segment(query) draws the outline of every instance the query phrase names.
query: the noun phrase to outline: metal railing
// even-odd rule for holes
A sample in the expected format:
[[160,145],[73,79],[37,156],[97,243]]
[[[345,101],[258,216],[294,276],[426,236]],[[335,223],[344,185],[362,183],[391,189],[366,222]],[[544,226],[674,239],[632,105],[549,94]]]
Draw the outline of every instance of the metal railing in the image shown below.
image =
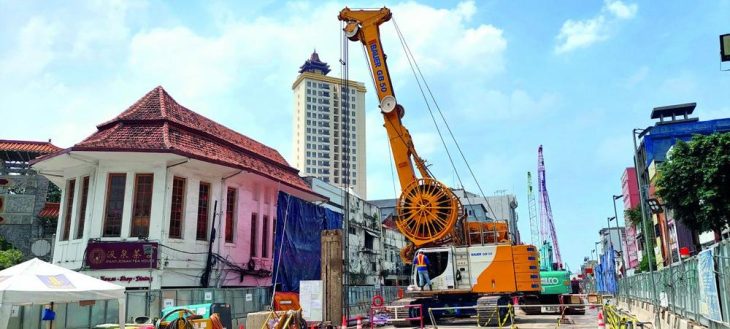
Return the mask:
[[[270,305],[271,295],[271,287],[253,287],[249,288],[199,288],[154,290],[149,293],[145,290],[130,290],[126,292],[126,319],[128,323],[132,323],[135,317],[151,314],[153,318],[159,316],[165,305],[185,305],[209,303],[226,303],[231,305],[231,314],[234,327],[245,323],[245,319],[248,313],[267,310]],[[114,300],[100,300],[89,306],[82,306],[78,303],[54,304],[55,317],[53,329],[71,329],[92,328],[97,325],[101,324],[118,322],[118,302]],[[349,290],[350,312],[352,319],[358,315],[367,317],[374,295],[380,295],[387,304],[398,298],[398,289],[404,287],[385,286],[378,288],[371,286],[350,286]],[[40,320],[43,305],[20,306],[15,313],[11,316],[8,328],[15,329],[37,329],[45,327],[45,323]]]
[[[248,313],[265,310],[269,306],[271,291],[269,287],[255,287],[251,288],[240,288],[210,289],[200,288],[153,290],[149,295],[147,291],[126,291],[126,319],[128,323],[132,323],[135,317],[151,314],[153,318],[159,316],[166,303],[174,305],[185,305],[209,303],[226,303],[231,305],[231,314],[234,326],[245,322],[245,318]],[[92,328],[100,324],[118,323],[118,302],[114,300],[100,300],[89,306],[82,306],[78,303],[54,304],[54,310],[56,314],[53,329],[71,329]],[[19,306],[16,313],[11,316],[8,328],[15,329],[38,329],[47,326],[41,320],[42,305]]]
[[349,286],[349,307],[350,319],[354,318],[358,315],[364,317],[368,316],[370,308],[372,303],[373,297],[377,295],[381,296],[387,305],[398,298],[398,289],[405,289],[405,287],[391,286],[383,286],[379,288],[372,286]]
[[697,255],[689,258],[680,263],[676,263],[670,267],[666,267],[656,272],[636,274],[619,280],[619,296],[654,304],[651,280],[653,275],[656,282],[656,290],[660,306],[683,317],[713,328],[730,328],[730,241],[724,241],[714,247],[715,277],[723,323],[712,321],[700,314],[700,291]]

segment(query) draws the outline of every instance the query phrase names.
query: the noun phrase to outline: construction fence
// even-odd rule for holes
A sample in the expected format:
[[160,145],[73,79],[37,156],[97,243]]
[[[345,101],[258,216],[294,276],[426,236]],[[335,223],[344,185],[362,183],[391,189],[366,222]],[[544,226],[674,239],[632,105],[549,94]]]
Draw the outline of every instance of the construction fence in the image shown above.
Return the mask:
[[723,241],[700,254],[676,263],[672,266],[650,273],[642,273],[631,276],[619,280],[619,296],[631,299],[645,301],[659,306],[683,317],[713,328],[730,329],[730,241]]
[[[209,303],[228,303],[231,307],[231,314],[234,328],[238,328],[238,324],[245,324],[247,313],[263,311],[269,309],[272,296],[270,287],[252,287],[250,288],[202,288],[154,290],[149,293],[145,290],[131,290],[126,292],[126,319],[128,323],[132,323],[135,317],[151,314],[155,317],[159,317],[161,310],[170,305],[174,306]],[[118,323],[118,302],[114,300],[102,300],[90,305],[82,306],[78,303],[56,304],[52,307],[57,315],[53,324],[53,329],[72,329],[93,328],[99,324],[112,323]],[[378,288],[371,286],[351,286],[349,290],[349,306],[351,317],[359,315],[367,316],[372,299],[376,294],[383,296],[385,302],[391,302],[396,298],[399,287],[390,286]],[[20,306],[11,316],[8,329],[37,329],[46,328],[46,322],[41,320],[43,305]]]

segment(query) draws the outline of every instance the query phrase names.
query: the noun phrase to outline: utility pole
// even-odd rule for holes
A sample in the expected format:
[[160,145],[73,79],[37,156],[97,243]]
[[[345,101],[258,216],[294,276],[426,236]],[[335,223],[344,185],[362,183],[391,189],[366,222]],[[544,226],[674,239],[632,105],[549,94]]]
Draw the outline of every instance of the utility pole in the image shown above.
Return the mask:
[[641,172],[638,171],[638,147],[636,143],[636,133],[642,134],[646,129],[633,129],[632,134],[632,138],[634,146],[634,164],[637,171],[637,182],[639,187],[640,197],[640,203],[642,219],[642,230],[644,237],[644,241],[645,249],[647,252],[649,270],[649,274],[652,286],[653,297],[654,303],[655,323],[659,329],[661,329],[661,324],[659,320],[659,314],[658,312],[659,302],[657,294],[654,272],[654,261],[652,255],[654,250],[649,250],[649,242],[646,212],[646,196],[648,187],[642,184],[641,179]]

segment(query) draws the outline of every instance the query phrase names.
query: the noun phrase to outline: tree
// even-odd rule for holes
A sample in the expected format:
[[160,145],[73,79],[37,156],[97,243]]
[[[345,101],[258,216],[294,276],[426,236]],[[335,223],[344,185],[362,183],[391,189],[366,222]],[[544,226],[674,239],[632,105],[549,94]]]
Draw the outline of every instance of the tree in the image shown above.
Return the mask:
[[712,230],[717,234],[730,224],[730,133],[717,133],[710,135],[696,135],[688,142],[678,141],[671,152],[669,159],[660,167],[661,173],[657,181],[657,193],[666,205],[674,211],[675,218],[681,221],[691,229],[701,232]]
[[49,202],[60,202],[61,196],[61,191],[58,186],[54,184],[55,183],[49,181],[48,185],[48,189],[46,197],[46,201]]

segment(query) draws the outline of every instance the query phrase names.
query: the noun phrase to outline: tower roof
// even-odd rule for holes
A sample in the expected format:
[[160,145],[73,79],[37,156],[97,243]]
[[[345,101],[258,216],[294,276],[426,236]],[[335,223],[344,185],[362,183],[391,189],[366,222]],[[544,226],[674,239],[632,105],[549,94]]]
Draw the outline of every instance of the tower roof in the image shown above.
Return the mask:
[[305,61],[305,62],[300,68],[299,73],[309,72],[316,73],[320,73],[326,76],[330,71],[329,65],[326,63],[321,61],[317,52],[314,50],[309,59]]

